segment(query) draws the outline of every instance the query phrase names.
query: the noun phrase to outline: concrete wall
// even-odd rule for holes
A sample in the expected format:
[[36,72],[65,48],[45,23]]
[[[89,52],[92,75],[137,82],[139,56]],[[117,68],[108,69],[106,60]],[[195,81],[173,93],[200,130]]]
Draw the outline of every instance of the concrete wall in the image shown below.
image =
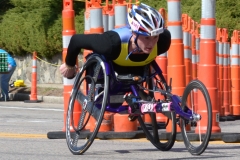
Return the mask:
[[[50,83],[58,84],[62,84],[63,82],[63,78],[60,72],[59,68],[62,63],[62,54],[58,54],[60,55],[54,56],[51,60],[43,59],[37,59],[37,84],[52,84]],[[25,57],[21,57],[15,56],[14,59],[16,60],[17,66],[17,67],[11,79],[10,83],[16,80],[24,80],[24,82],[28,84],[31,83],[32,69],[32,56],[30,53],[29,55]],[[79,66],[83,65],[82,64],[82,57],[80,54],[79,59]]]

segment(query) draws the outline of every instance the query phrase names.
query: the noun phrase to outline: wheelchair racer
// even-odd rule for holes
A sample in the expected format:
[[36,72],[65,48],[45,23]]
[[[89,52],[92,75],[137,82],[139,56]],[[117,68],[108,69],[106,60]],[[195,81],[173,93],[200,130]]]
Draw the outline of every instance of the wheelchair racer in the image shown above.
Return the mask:
[[169,49],[171,41],[171,35],[169,31],[164,28],[164,21],[162,17],[158,11],[151,7],[145,4],[141,3],[140,5],[133,5],[132,8],[128,14],[127,17],[128,24],[126,26],[108,31],[101,34],[76,34],[72,36],[68,47],[66,56],[65,63],[60,66],[60,71],[63,76],[67,78],[72,78],[76,75],[76,70],[75,66],[77,57],[81,50],[82,49],[92,50],[93,52],[104,56],[108,60],[112,61],[114,69],[118,74],[134,74],[141,75],[146,65],[155,60],[156,57],[161,54],[166,52]]

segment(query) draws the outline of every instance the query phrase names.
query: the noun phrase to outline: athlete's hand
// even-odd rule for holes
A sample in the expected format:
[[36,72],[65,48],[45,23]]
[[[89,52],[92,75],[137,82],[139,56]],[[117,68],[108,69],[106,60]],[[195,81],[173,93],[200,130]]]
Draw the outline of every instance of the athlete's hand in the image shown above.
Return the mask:
[[69,79],[71,79],[75,77],[77,70],[77,69],[74,65],[74,67],[67,66],[65,63],[61,65],[60,68],[60,73],[65,77]]

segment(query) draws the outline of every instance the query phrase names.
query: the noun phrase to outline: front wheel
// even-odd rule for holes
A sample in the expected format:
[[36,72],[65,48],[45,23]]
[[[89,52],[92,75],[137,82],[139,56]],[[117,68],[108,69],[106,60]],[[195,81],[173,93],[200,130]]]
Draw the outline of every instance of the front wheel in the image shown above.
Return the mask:
[[186,87],[183,94],[181,102],[181,106],[183,111],[189,113],[187,114],[192,114],[192,117],[195,117],[195,120],[190,121],[181,117],[180,120],[181,130],[183,138],[185,145],[189,152],[193,155],[199,155],[203,153],[207,147],[208,145],[211,134],[212,124],[212,109],[210,97],[208,93],[208,91],[204,84],[198,80],[192,80]]
[[[69,102],[66,121],[66,139],[69,150],[74,154],[82,154],[90,147],[94,140],[99,130],[104,114],[107,101],[108,89],[109,81],[109,77],[106,73],[106,69],[103,60],[97,56],[93,55],[86,61],[81,69],[79,74],[77,74]],[[92,122],[90,130],[86,125],[90,123],[90,119]]]

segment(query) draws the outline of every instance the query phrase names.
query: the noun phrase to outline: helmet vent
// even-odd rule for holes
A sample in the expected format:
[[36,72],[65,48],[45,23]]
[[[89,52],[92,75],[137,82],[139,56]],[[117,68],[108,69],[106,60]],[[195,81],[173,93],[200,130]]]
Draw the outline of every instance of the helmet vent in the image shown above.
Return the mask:
[[132,19],[133,17],[133,16],[131,12],[129,12],[129,15]]
[[141,5],[141,9],[146,10],[144,11],[149,11],[149,9],[143,5]]
[[151,26],[144,21],[141,22],[151,31],[152,30]]
[[156,18],[152,17],[154,16],[152,14],[151,16],[154,22],[155,27],[157,28],[158,27],[157,24]]
[[163,22],[164,21],[160,20],[160,25],[159,26],[160,28],[163,27]]

